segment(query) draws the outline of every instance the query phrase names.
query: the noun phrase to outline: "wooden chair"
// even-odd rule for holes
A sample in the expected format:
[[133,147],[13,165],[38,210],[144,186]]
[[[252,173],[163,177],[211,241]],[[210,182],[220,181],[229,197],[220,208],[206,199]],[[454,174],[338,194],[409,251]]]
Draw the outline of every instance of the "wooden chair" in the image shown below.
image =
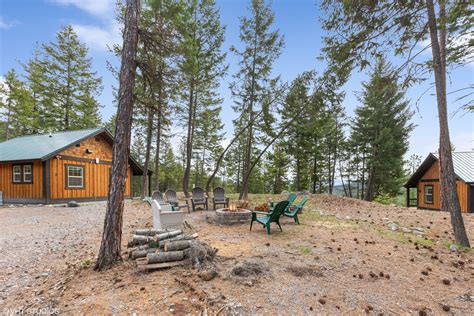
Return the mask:
[[283,215],[287,217],[290,217],[294,219],[295,223],[299,224],[298,214],[299,212],[303,207],[307,201],[308,200],[308,196],[306,196],[292,209],[290,208],[289,207],[287,211],[286,209]]
[[197,206],[202,205],[207,211],[208,209],[208,198],[205,194],[205,192],[202,188],[198,187],[194,187],[192,191],[192,195],[191,200],[193,211],[195,211]]
[[152,199],[156,201],[161,205],[168,204],[165,200],[162,193],[159,191],[157,190],[152,193]]
[[[263,225],[263,228],[266,228],[267,234],[268,235],[270,235],[270,223],[274,222],[275,223],[277,224],[281,231],[282,231],[281,224],[280,226],[279,220],[281,216],[284,212],[287,207],[288,207],[289,203],[288,201],[281,201],[274,207],[273,211],[269,212],[270,213],[254,211],[252,213],[252,217],[251,221],[250,230],[252,229],[252,225],[254,221],[255,221]],[[264,215],[260,217],[257,217],[257,214],[262,215]]]
[[225,191],[224,189],[220,187],[216,187],[213,191],[213,199],[212,197],[213,203],[213,207],[215,211],[216,209],[216,205],[223,205],[224,208],[229,207],[229,198],[227,197],[225,197]]
[[168,203],[179,209],[184,208],[188,208],[188,212],[189,210],[189,206],[187,201],[186,199],[186,204],[179,204],[179,200],[177,196],[177,193],[173,190],[168,189],[165,193],[165,196]]

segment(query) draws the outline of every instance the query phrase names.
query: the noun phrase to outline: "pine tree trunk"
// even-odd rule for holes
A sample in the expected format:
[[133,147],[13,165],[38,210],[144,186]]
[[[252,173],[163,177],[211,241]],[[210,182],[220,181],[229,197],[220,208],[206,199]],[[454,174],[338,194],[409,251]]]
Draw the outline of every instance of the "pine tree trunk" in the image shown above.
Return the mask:
[[189,183],[191,166],[192,152],[192,132],[193,116],[194,110],[193,112],[194,102],[194,96],[193,83],[190,86],[189,98],[188,109],[188,116],[186,148],[186,153],[185,168],[183,177],[182,188],[184,193],[186,197],[189,197]]
[[[433,64],[435,79],[438,113],[440,129],[439,150],[439,154],[441,202],[441,210],[450,212],[452,224],[456,241],[459,244],[466,247],[470,247],[469,240],[466,233],[457,193],[455,175],[453,165],[448,123],[447,112],[446,81],[446,62],[445,58],[446,38],[444,26],[440,29],[440,40],[438,42],[438,29],[433,1],[431,0],[426,0],[427,7],[428,23],[430,34],[433,59]],[[440,14],[444,15],[444,1],[440,1]],[[445,16],[441,16],[442,22]]]
[[296,162],[296,189],[297,191],[301,191],[300,174],[300,162],[299,155],[297,155]]
[[121,259],[121,245],[124,203],[125,183],[127,176],[127,172],[130,149],[131,127],[132,121],[134,85],[136,69],[136,60],[138,37],[138,20],[140,12],[140,0],[127,0],[126,6],[121,66],[119,78],[118,106],[117,111],[116,130],[114,138],[113,151],[112,167],[109,186],[108,199],[101,245],[97,261],[94,269],[100,271],[108,268],[117,261]]
[[365,172],[366,168],[365,163],[365,152],[363,152],[362,155],[362,171],[361,182],[361,186],[360,199],[362,199],[364,198],[365,190]]
[[[239,200],[248,200],[248,195],[249,185],[248,180],[250,176],[251,169],[250,167],[252,150],[253,140],[253,124],[249,126],[249,129],[246,147],[246,154],[243,166],[243,181],[241,190],[239,196]],[[258,35],[255,30],[254,37],[253,57],[252,62],[252,75],[250,91],[249,112],[249,122],[253,122],[253,118],[254,114],[253,111],[255,99],[255,86],[256,80],[255,76],[256,64],[256,59],[258,43]]]
[[156,177],[155,186],[155,190],[159,191],[160,181],[160,156],[161,136],[161,112],[159,109],[158,114],[157,124],[156,143],[155,164],[155,179]]
[[[141,197],[142,199],[146,198],[148,185],[147,186],[148,180],[148,171],[150,160],[151,147],[152,137],[153,115],[153,109],[148,107],[147,122],[146,145],[145,160],[143,168],[142,182],[141,193]],[[149,195],[151,195],[151,192],[148,192]]]
[[71,94],[70,83],[71,80],[70,75],[70,60],[68,60],[67,63],[67,75],[66,94],[65,110],[64,125],[64,130],[69,130],[70,128],[70,92]]
[[159,88],[158,93],[157,116],[157,128],[156,137],[155,168],[155,190],[160,191],[160,159],[161,143],[162,117],[162,110],[164,106],[163,95],[164,94],[163,87],[163,75],[161,70],[158,75],[158,84]]
[[[348,191],[346,190],[346,186],[345,186],[343,174],[342,169],[341,161],[339,159],[339,172],[343,188],[345,196],[347,197],[348,195]],[[350,185],[350,182],[349,183]]]
[[371,168],[368,175],[368,178],[366,191],[364,196],[364,200],[369,202],[373,201],[374,196],[375,184],[375,169],[373,168]]
[[313,161],[313,169],[312,174],[313,172],[312,187],[312,193],[315,194],[316,192],[317,176],[316,178],[317,168],[317,161],[316,154],[314,154]]

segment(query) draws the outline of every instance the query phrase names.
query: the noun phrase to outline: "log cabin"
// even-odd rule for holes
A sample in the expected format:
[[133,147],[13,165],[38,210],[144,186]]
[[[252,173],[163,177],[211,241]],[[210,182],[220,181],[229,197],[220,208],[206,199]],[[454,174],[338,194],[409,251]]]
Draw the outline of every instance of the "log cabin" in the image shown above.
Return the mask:
[[[439,164],[439,159],[438,154],[431,153],[424,161],[410,178],[405,185],[407,196],[407,207],[416,206],[421,209],[438,210],[441,208],[440,199]],[[462,213],[474,213],[474,151],[469,152],[452,152],[454,170],[456,178],[456,185]],[[417,192],[416,199],[410,198],[410,188],[416,188]]]
[[[3,197],[3,203],[53,204],[74,201],[80,202],[106,200],[108,193],[108,188],[112,159],[112,151],[113,137],[106,129],[100,128],[89,129],[45,134],[22,136],[0,143],[0,192]],[[133,158],[129,156],[129,165],[127,174],[125,194],[127,198],[132,198],[132,176],[143,176],[143,170]],[[148,171],[148,177],[152,173]]]

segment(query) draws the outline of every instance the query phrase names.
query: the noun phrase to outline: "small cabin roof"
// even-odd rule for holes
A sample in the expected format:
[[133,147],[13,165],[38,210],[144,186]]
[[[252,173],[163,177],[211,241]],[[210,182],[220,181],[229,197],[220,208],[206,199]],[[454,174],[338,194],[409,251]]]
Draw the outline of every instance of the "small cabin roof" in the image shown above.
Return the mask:
[[10,161],[33,160],[45,160],[64,150],[70,146],[80,142],[86,139],[101,133],[103,129],[97,128],[92,129],[88,129],[72,131],[67,131],[51,133],[22,136],[0,143],[0,162]]
[[[0,143],[0,162],[28,161],[33,160],[48,160],[69,147],[94,136],[98,135],[102,135],[109,144],[113,145],[113,136],[104,128],[92,128],[82,130],[66,131],[51,133],[22,136]],[[134,174],[142,174],[142,167],[131,157],[129,157]],[[151,170],[147,172],[151,175]]]
[[[452,155],[454,171],[457,178],[467,183],[474,183],[474,151],[467,152],[453,152]],[[416,187],[418,182],[421,178],[431,166],[435,162],[439,160],[439,156],[438,153],[430,153],[427,157],[415,172],[409,179],[404,186],[407,187]]]

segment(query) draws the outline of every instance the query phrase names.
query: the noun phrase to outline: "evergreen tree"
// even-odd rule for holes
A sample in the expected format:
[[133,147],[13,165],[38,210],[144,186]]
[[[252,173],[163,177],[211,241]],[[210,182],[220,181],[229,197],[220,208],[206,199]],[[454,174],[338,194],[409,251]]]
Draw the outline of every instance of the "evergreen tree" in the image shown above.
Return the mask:
[[368,175],[364,199],[371,202],[376,196],[384,193],[394,197],[398,192],[404,179],[404,162],[403,157],[408,149],[408,137],[414,126],[409,122],[412,114],[409,109],[409,103],[405,99],[405,95],[390,67],[383,59],[379,59],[371,76],[370,81],[363,84],[363,92],[359,99],[362,105],[356,109],[356,119],[354,124],[352,137],[354,142],[366,153],[366,166]]
[[282,191],[287,189],[288,183],[288,169],[290,162],[290,158],[287,154],[286,148],[281,141],[274,146],[273,151],[267,154],[267,170],[268,174],[267,176],[270,181],[271,185],[270,191],[274,194],[280,194]]
[[43,130],[70,130],[100,126],[99,104],[95,98],[102,90],[100,77],[92,70],[91,60],[88,56],[88,48],[78,40],[77,36],[71,26],[66,26],[56,34],[56,41],[41,46],[41,54],[33,59],[27,68],[28,77],[33,91],[42,101],[41,105]]
[[197,116],[195,139],[196,162],[198,167],[195,171],[197,180],[194,185],[202,187],[205,186],[205,181],[210,170],[214,164],[219,154],[222,150],[221,143],[223,139],[223,135],[221,132],[224,126],[220,118],[221,106],[215,106],[207,105]]
[[[286,134],[284,146],[288,154],[292,156],[293,184],[293,190],[300,191],[310,188],[310,165],[312,141],[311,134],[317,132],[308,116],[301,116],[297,123],[290,125]],[[295,114],[294,109],[302,108],[306,104],[311,102],[310,90],[314,80],[314,72],[307,72],[297,77],[293,82],[291,88],[286,97],[283,107],[281,111],[281,115],[284,121],[290,120]],[[308,108],[308,113],[312,110]]]
[[107,121],[102,125],[113,135],[115,135],[116,118],[116,114],[115,114],[111,116],[108,121]]
[[[271,9],[270,4],[265,4],[264,0],[252,0],[250,8],[250,17],[242,17],[240,20],[240,38],[245,46],[242,50],[232,47],[231,49],[239,58],[239,65],[240,69],[234,77],[235,81],[231,85],[232,94],[237,102],[233,109],[239,113],[239,118],[235,124],[237,130],[250,123],[250,126],[246,129],[246,133],[242,136],[245,140],[244,153],[242,164],[242,173],[246,178],[250,178],[251,160],[254,156],[257,145],[257,136],[258,127],[262,125],[257,122],[253,122],[260,108],[262,108],[264,100],[268,95],[269,89],[274,81],[270,77],[273,63],[280,55],[284,42],[278,30],[270,30],[274,20],[274,14]],[[240,199],[247,199],[249,188],[248,180],[244,182],[240,192]]]
[[409,175],[413,175],[421,164],[422,162],[422,158],[421,156],[416,154],[412,154],[407,162],[408,172]]
[[220,15],[214,0],[186,0],[179,27],[182,40],[180,47],[183,54],[179,63],[181,80],[181,98],[184,106],[180,106],[186,129],[186,137],[185,167],[182,185],[183,193],[188,197],[189,185],[194,147],[195,134],[198,122],[197,115],[204,107],[221,104],[221,99],[217,97],[216,90],[219,85],[219,80],[226,72],[228,67],[224,65],[225,54],[221,52],[221,47],[224,41],[224,27],[219,23]]
[[0,139],[7,140],[19,136],[32,133],[35,129],[35,114],[33,110],[33,99],[30,92],[22,81],[18,77],[16,72],[13,68],[5,74],[5,79],[3,83],[0,87],[0,119],[3,121]]

